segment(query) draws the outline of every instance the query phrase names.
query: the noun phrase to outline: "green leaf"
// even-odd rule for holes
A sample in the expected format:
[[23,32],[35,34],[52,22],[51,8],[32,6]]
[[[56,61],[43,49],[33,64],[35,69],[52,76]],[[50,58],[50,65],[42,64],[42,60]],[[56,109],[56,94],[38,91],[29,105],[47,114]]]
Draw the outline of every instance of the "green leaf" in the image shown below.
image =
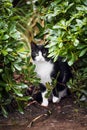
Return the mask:
[[3,69],[0,69],[0,73],[4,72],[3,71]]
[[14,50],[11,48],[7,48],[7,50],[6,48],[7,52],[12,52]]
[[17,70],[21,71],[22,70],[21,66],[15,63],[14,66]]
[[69,66],[73,65],[73,64],[75,60],[75,56],[72,52],[71,54],[71,58],[68,62]]
[[2,112],[5,118],[6,117],[7,118],[8,113],[7,112],[3,106],[1,106]]
[[53,57],[55,54],[55,52],[50,52],[52,53],[48,54],[48,57]]
[[28,88],[28,85],[21,83],[23,84],[17,85],[17,89],[18,88],[21,89],[19,88],[23,89]]
[[83,90],[81,90],[83,94],[84,93],[87,97],[87,91]]
[[29,71],[33,72],[36,66],[32,64],[33,65],[29,66]]
[[79,42],[79,40],[77,39],[75,39],[74,44],[74,46],[78,46]]
[[69,66],[73,65],[73,61],[71,60],[69,60],[68,63]]
[[17,30],[16,32],[10,34],[10,37],[14,38],[15,40],[20,39],[20,34]]
[[7,34],[3,36],[2,39],[2,40],[6,40],[9,39],[9,34],[8,36]]
[[78,49],[82,49],[87,48],[87,45],[82,44],[78,44],[80,45],[76,48]]
[[61,43],[63,42],[59,43],[59,48],[62,48],[63,47],[63,43]]
[[28,101],[32,99],[33,98],[29,96],[26,96],[22,97],[16,97],[17,100],[24,101]]
[[21,93],[18,89],[13,88],[15,89],[13,89],[16,95],[20,97],[23,97],[22,91]]
[[15,33],[17,31],[16,28],[14,21],[12,25],[11,23],[11,26],[9,30],[10,34]]
[[18,109],[21,114],[24,114],[24,112],[19,102],[17,102],[18,105]]
[[81,57],[87,53],[87,48],[86,48],[80,52],[79,57]]
[[2,49],[4,50],[1,51],[4,56],[8,55],[8,54],[7,50]]

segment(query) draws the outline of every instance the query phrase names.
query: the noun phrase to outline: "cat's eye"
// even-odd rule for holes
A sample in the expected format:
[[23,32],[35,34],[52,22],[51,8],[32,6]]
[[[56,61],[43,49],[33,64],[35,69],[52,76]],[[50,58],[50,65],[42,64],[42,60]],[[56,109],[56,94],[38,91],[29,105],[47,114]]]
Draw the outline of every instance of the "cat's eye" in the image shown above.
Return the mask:
[[37,56],[39,56],[39,53],[34,54]]
[[46,52],[42,54],[44,55],[42,56],[46,56]]

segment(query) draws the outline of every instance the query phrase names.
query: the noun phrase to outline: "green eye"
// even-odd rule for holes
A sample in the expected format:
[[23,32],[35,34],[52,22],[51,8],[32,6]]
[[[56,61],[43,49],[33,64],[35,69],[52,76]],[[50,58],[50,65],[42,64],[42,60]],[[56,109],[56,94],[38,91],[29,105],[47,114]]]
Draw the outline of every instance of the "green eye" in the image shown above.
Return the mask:
[[43,53],[43,56],[46,56],[46,53]]
[[39,56],[38,52],[37,54],[36,52],[36,56]]

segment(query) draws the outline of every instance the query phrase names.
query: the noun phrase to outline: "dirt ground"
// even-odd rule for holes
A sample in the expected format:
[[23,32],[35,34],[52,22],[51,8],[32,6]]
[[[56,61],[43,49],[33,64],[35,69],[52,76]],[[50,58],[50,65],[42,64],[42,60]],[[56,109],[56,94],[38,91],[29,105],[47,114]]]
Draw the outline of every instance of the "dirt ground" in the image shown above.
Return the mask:
[[28,107],[26,108],[24,113],[23,115],[16,111],[17,112],[11,113],[9,114],[8,118],[3,118],[5,117],[0,116],[0,130],[87,130],[87,110],[78,106],[78,105],[74,103],[74,98],[73,100],[72,95],[61,100],[62,101],[58,104],[54,104],[50,102],[49,107],[47,108],[45,108],[39,105],[38,103],[34,102],[29,103]]

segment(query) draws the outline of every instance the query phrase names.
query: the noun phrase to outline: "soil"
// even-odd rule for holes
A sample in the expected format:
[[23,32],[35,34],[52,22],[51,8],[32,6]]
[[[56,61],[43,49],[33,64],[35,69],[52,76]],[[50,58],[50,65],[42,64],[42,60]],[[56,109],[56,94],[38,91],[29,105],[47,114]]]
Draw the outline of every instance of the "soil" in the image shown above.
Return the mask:
[[49,107],[46,108],[39,105],[38,103],[34,101],[29,103],[27,107],[25,108],[24,113],[25,114],[21,114],[17,111],[14,112],[9,114],[8,118],[7,118],[0,116],[0,130],[87,130],[87,110],[78,106],[78,105],[74,103],[74,98],[73,100],[72,95],[61,100],[61,102],[57,104],[49,103]]

